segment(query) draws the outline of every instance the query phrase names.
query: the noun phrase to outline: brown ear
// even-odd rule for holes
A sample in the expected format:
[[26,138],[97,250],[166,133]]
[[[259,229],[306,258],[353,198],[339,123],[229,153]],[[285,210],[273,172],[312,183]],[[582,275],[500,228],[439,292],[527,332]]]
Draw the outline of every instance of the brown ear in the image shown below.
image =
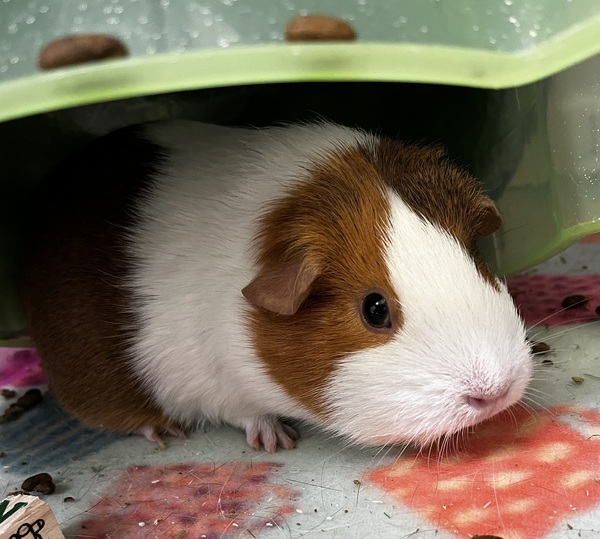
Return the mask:
[[275,268],[263,268],[255,278],[241,292],[251,304],[281,315],[293,315],[308,296],[311,290],[312,285],[319,273],[318,267],[303,260],[293,260]]
[[492,200],[486,197],[484,197],[481,203],[480,210],[480,218],[477,230],[477,234],[484,236],[488,235],[498,230],[502,224],[502,217]]

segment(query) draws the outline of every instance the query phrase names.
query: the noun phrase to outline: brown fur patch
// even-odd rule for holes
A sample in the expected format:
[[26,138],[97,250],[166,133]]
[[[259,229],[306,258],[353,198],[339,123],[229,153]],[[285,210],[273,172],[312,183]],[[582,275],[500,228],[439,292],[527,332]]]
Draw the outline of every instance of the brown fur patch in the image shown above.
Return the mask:
[[390,334],[374,333],[364,327],[357,309],[359,298],[370,289],[377,288],[385,291],[391,304],[396,330],[402,325],[399,298],[395,297],[384,258],[384,241],[389,222],[390,208],[383,190],[384,186],[372,160],[357,148],[335,154],[324,164],[317,166],[262,219],[259,241],[261,266],[268,271],[285,266],[284,262],[299,260],[318,269],[318,275],[306,300],[294,316],[282,316],[263,309],[253,310],[250,315],[251,330],[257,352],[264,362],[270,375],[294,397],[314,413],[325,413],[320,393],[340,358],[350,353],[383,344],[391,338]]
[[129,272],[125,255],[123,234],[134,219],[127,207],[153,172],[151,164],[159,159],[159,148],[143,141],[129,130],[122,130],[94,143],[63,164],[49,179],[26,249],[28,255],[24,265],[23,298],[31,334],[40,353],[43,367],[48,375],[51,390],[67,410],[90,426],[129,432],[150,426],[165,431],[170,425],[134,376],[127,355],[127,340],[136,333],[136,324],[131,311],[130,293],[124,284]]
[[483,195],[480,184],[466,172],[449,162],[442,148],[434,147],[420,147],[388,139],[382,139],[376,147],[376,168],[383,181],[394,190],[411,209],[453,236],[462,244],[474,260],[481,275],[494,287],[498,287],[496,279],[481,257],[476,244],[477,235],[491,233],[501,224],[501,220],[491,200]]

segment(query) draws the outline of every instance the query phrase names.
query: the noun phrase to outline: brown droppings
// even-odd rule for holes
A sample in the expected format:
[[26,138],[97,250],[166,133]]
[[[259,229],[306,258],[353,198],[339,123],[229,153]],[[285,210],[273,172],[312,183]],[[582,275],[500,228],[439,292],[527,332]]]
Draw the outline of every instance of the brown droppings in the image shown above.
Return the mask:
[[56,39],[45,46],[41,51],[38,58],[38,67],[42,69],[47,70],[95,61],[127,56],[127,50],[124,44],[112,36],[101,34],[77,34]]
[[296,17],[289,22],[286,28],[285,35],[286,41],[296,42],[309,41],[352,41],[356,39],[356,33],[349,23],[341,19],[333,17],[320,15],[307,15]]
[[561,306],[566,309],[571,309],[581,307],[585,305],[589,302],[589,298],[583,295],[577,294],[568,296],[563,299],[561,303]]
[[547,365],[552,365],[554,364],[552,360],[548,359],[544,359],[543,361],[542,359],[542,364]]
[[534,355],[542,355],[550,352],[551,348],[547,343],[543,342],[539,341],[541,342],[536,342],[531,345],[531,350]]
[[68,496],[63,499],[64,504],[65,503],[70,503],[75,502],[75,498],[71,496]]
[[30,408],[42,402],[43,398],[41,391],[38,388],[29,390],[22,396],[17,400],[16,404],[26,409]]
[[15,405],[11,405],[0,417],[0,424],[6,423],[12,421],[16,419],[23,413],[23,409]]
[[576,376],[571,377],[571,378],[574,383],[579,384],[583,383],[586,380],[582,377]]
[[31,492],[38,492],[42,494],[52,494],[55,490],[56,487],[54,483],[51,475],[47,473],[39,473],[24,480],[21,487],[24,491]]
[[0,390],[0,395],[6,399],[11,399],[15,397],[16,395],[16,391],[10,389],[4,388]]
[[14,403],[9,406],[0,417],[0,424],[9,422],[14,420],[21,416],[24,412],[40,403],[43,399],[42,395],[39,389],[30,389]]

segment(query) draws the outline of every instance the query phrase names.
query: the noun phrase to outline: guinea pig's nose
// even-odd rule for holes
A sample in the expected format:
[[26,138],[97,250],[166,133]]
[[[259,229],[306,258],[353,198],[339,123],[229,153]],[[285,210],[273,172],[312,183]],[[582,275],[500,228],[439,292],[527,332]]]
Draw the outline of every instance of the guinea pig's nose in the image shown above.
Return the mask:
[[479,392],[465,395],[465,400],[468,405],[478,410],[491,407],[504,399],[509,392],[509,388],[503,388],[499,391]]

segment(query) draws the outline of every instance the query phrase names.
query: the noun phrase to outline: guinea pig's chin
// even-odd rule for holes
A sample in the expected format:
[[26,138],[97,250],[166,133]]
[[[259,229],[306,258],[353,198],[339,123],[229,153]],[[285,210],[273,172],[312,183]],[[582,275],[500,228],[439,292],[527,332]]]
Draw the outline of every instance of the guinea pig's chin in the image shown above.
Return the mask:
[[425,417],[422,423],[413,425],[413,429],[394,432],[394,428],[385,428],[382,424],[380,432],[376,434],[356,433],[347,433],[355,444],[367,447],[402,445],[413,445],[421,447],[426,447],[451,438],[497,415],[506,409],[506,407],[494,413],[469,413],[460,418],[454,417],[448,417],[440,420],[440,415],[436,420],[432,418],[429,423]]

